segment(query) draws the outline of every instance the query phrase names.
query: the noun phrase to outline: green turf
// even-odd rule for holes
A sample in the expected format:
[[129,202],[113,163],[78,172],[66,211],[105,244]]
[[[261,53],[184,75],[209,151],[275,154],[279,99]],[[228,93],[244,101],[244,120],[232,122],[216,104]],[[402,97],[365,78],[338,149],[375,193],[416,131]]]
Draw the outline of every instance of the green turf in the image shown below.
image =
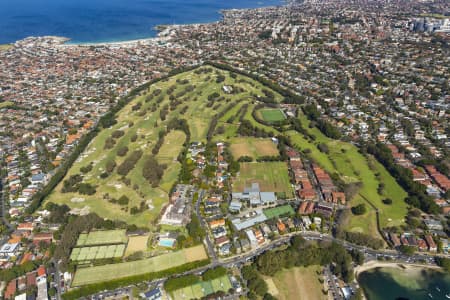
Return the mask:
[[[198,260],[198,258],[194,258],[188,259],[185,252],[189,250],[181,250],[165,254],[142,260],[113,264],[83,268],[80,268],[76,271],[72,286],[80,286],[100,282],[108,281],[129,276],[161,271],[167,269],[176,267],[186,263]],[[202,245],[195,247],[204,252],[205,251]],[[202,254],[203,258],[206,254]]]
[[126,235],[126,229],[119,229],[117,230],[112,230],[92,231],[88,234],[81,234],[77,242],[76,246],[91,246],[96,245],[115,244],[126,243],[128,239]]
[[125,244],[117,244],[119,245],[99,246],[76,248],[73,249],[70,258],[71,260],[78,263],[83,263],[90,262],[94,260],[102,259],[107,258],[122,258],[125,250]]
[[282,215],[287,215],[291,216],[295,214],[294,210],[293,209],[289,204],[281,206],[267,209],[266,208],[263,212],[264,214],[268,219],[277,218]]
[[14,103],[10,101],[3,101],[5,102],[0,102],[0,109],[9,107],[13,105],[14,105]]
[[252,162],[250,163],[240,163],[240,172],[233,184],[233,191],[242,191],[244,187],[249,186],[253,183],[259,183],[261,191],[285,193],[289,199],[293,194],[288,171],[287,164],[284,162]]
[[[184,135],[179,132],[170,133],[165,139],[165,143],[157,157],[160,162],[168,164],[159,186],[154,188],[143,178],[142,173],[144,159],[140,159],[134,169],[126,176],[132,182],[129,186],[122,182],[121,177],[115,171],[104,180],[99,177],[105,170],[106,163],[114,159],[118,166],[126,158],[117,156],[117,152],[120,147],[125,146],[129,148],[128,153],[141,148],[145,157],[150,154],[152,149],[158,138],[158,132],[167,125],[170,119],[182,117],[187,120],[191,136],[191,141],[206,141],[206,135],[213,116],[223,110],[231,103],[236,103],[236,112],[242,104],[254,102],[255,96],[264,96],[262,90],[267,89],[258,82],[241,75],[231,78],[228,72],[213,68],[213,72],[206,74],[196,74],[192,71],[176,75],[166,80],[153,84],[146,93],[137,97],[122,109],[117,116],[117,124],[110,128],[101,130],[97,136],[70,169],[65,179],[72,175],[80,173],[80,168],[92,163],[94,168],[85,175],[84,181],[96,185],[96,194],[89,196],[76,193],[61,193],[62,181],[46,199],[43,203],[50,202],[68,205],[72,208],[81,209],[96,213],[102,217],[110,219],[117,219],[141,226],[148,226],[159,217],[161,209],[168,201],[168,194],[170,189],[177,180],[180,169],[180,163],[174,160],[180,152],[185,139]],[[195,88],[181,97],[181,103],[174,110],[170,111],[165,121],[160,120],[160,111],[163,106],[169,104],[169,96],[166,90],[171,86],[176,86],[172,95],[176,95],[185,89],[186,85],[177,83],[178,79],[187,79]],[[111,136],[112,132],[119,129],[125,132],[124,136],[116,140],[115,146],[111,149],[104,149],[105,141]],[[145,101],[147,96],[157,89],[161,89],[162,101],[155,112],[150,111],[151,106],[156,103],[158,97],[154,97],[149,103]],[[245,119],[249,120],[254,125],[277,134],[276,129],[257,123],[251,114],[255,104],[250,104]],[[139,207],[142,201],[149,202],[153,208],[135,215],[130,215],[130,208],[134,206]],[[123,207],[105,199],[106,194],[111,198],[117,199],[126,194],[130,201],[128,207]],[[225,138],[235,136],[239,123],[239,118],[231,126],[224,126],[226,133]],[[231,94],[226,94],[221,90],[224,84],[242,88],[242,92]],[[207,96],[217,91],[224,99],[211,106]],[[216,72],[225,75],[225,83],[215,83]],[[140,111],[133,111],[132,107],[138,102],[142,104]],[[282,100],[282,96],[274,91],[275,99],[278,103]],[[133,135],[139,136],[135,142],[130,142]],[[180,109],[187,107],[186,111],[180,114]],[[218,127],[225,123],[222,117]],[[231,116],[233,112],[226,112],[226,115]],[[127,126],[131,122],[135,123],[131,127]],[[213,108],[218,103],[220,107]],[[139,114],[145,112],[144,116]]]
[[215,293],[219,291],[224,291],[226,294],[232,286],[228,275],[224,275],[224,276],[214,279],[210,281],[202,281],[190,286],[176,290],[171,293],[172,299],[199,299],[211,294]]
[[283,112],[279,109],[262,109],[259,111],[264,121],[269,122],[276,122],[281,121],[285,119],[285,116]]

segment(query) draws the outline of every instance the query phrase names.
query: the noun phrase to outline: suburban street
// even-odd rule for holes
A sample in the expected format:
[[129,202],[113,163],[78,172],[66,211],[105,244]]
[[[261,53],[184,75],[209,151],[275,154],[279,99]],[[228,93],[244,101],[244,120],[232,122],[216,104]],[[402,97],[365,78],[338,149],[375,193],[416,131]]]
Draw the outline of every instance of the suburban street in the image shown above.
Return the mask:
[[[227,268],[235,267],[239,268],[246,263],[252,261],[253,259],[266,251],[274,250],[284,244],[288,244],[293,236],[300,235],[307,240],[313,240],[331,242],[336,242],[344,246],[347,250],[351,250],[355,249],[363,252],[365,256],[365,262],[376,260],[383,256],[384,263],[400,264],[420,264],[435,265],[433,257],[425,254],[415,254],[411,256],[404,255],[397,251],[393,250],[374,250],[366,247],[353,244],[333,237],[329,235],[321,234],[317,232],[303,231],[299,231],[284,235],[268,243],[262,245],[262,246],[247,253],[226,258],[211,260],[211,263],[205,266],[187,271],[176,275],[175,277],[191,274],[199,275],[208,269],[220,266]],[[128,294],[133,286],[129,286],[110,291],[98,293],[89,297],[92,299],[104,299],[115,295]],[[169,277],[163,277],[146,283],[149,287],[162,286]],[[335,295],[340,295],[334,283],[329,285]],[[232,297],[226,299],[236,299]]]

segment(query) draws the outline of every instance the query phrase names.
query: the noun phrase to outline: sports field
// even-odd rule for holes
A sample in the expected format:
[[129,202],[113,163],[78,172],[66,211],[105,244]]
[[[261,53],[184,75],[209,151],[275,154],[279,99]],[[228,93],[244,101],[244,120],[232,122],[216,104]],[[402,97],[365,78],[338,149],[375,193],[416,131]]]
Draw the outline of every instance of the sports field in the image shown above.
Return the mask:
[[276,218],[282,215],[287,215],[291,216],[295,214],[295,213],[291,205],[287,204],[287,205],[280,206],[272,208],[266,209],[263,212],[265,216],[269,219]]
[[78,238],[76,246],[78,247],[87,246],[101,245],[116,244],[123,244],[127,243],[128,239],[126,235],[126,230],[119,229],[117,230],[110,230],[92,231],[88,234],[84,233],[80,234],[79,238]]
[[261,109],[259,112],[261,115],[264,121],[269,122],[276,122],[284,120],[286,118],[283,112],[279,109]]
[[265,277],[267,283],[268,281],[269,292],[279,300],[314,300],[327,299],[326,295],[322,294],[323,286],[319,281],[320,273],[322,268],[319,266],[311,266],[307,267],[296,267],[288,269],[284,269],[278,272],[272,277]]
[[142,260],[113,264],[83,268],[80,268],[76,271],[72,286],[79,286],[116,279],[129,276],[161,271],[182,265],[189,262],[197,261],[207,259],[207,254],[202,244],[197,246],[173,252]]
[[236,160],[243,156],[247,156],[251,157],[255,159],[262,156],[278,156],[279,152],[275,143],[270,139],[266,138],[241,137],[230,139],[230,150],[233,156]]
[[[65,178],[45,200],[43,205],[49,201],[60,204],[65,204],[73,209],[96,213],[103,218],[122,220],[130,224],[149,227],[152,221],[157,219],[164,204],[168,203],[168,193],[177,179],[182,165],[176,160],[187,137],[180,131],[172,131],[164,135],[164,141],[156,156],[158,162],[168,165],[158,186],[154,187],[142,176],[145,158],[152,154],[152,150],[158,140],[159,132],[164,131],[171,119],[185,119],[189,128],[190,142],[199,141],[205,142],[211,121],[214,115],[222,112],[230,118],[233,114],[227,112],[234,109],[235,114],[246,103],[249,109],[241,112],[242,118],[259,127],[277,134],[275,129],[258,123],[252,116],[255,97],[264,95],[263,90],[268,89],[258,82],[239,74],[231,77],[229,72],[210,67],[200,67],[200,68],[173,76],[165,80],[156,83],[143,92],[117,113],[117,124],[101,130],[69,170]],[[76,192],[62,193],[63,182],[73,175],[82,174],[84,182],[95,186],[97,192],[92,195],[83,195]],[[215,128],[220,127],[223,134],[213,134],[214,138],[235,137],[240,121],[239,116],[229,123],[222,117]],[[140,149],[143,155],[126,175],[117,174],[118,168],[129,154]],[[224,84],[239,87],[239,93],[225,94],[222,89]],[[121,205],[110,199],[118,199],[124,195],[130,199],[128,205]],[[132,207],[139,207],[145,202],[145,210],[132,216],[130,212]],[[92,164],[92,169],[83,175],[81,169]],[[283,97],[274,91],[275,101],[280,102]],[[125,146],[129,149],[125,156],[118,155]],[[221,74],[226,79],[218,84],[216,78]],[[115,168],[106,168],[113,163],[117,164]],[[117,133],[115,139],[111,140],[113,133]],[[214,95],[214,100],[208,100]]]
[[193,285],[180,289],[176,290],[171,293],[172,299],[199,299],[216,292],[221,291],[227,292],[232,286],[229,277],[227,275],[208,281],[202,281]]
[[287,165],[285,162],[253,162],[249,163],[240,163],[240,172],[233,184],[233,191],[242,191],[244,187],[249,186],[253,183],[259,183],[261,191],[284,192],[288,198],[293,196]]
[[144,251],[147,250],[147,244],[149,237],[149,235],[146,235],[142,236],[133,236],[129,237],[129,239],[126,250],[125,255],[129,255],[136,252],[140,251]]
[[125,245],[123,244],[117,244],[119,245],[99,246],[76,248],[73,249],[71,254],[70,259],[77,262],[88,262],[94,260],[109,258],[120,258],[124,255]]

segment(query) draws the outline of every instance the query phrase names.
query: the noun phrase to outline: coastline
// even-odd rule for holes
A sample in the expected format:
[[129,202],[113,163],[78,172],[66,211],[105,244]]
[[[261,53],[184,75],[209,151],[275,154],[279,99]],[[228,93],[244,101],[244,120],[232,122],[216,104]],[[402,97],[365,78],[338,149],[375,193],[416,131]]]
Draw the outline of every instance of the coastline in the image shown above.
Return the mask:
[[370,261],[370,262],[364,264],[360,266],[358,266],[354,269],[355,277],[356,278],[362,273],[371,269],[378,268],[393,268],[408,272],[416,271],[418,269],[432,269],[438,271],[438,270],[442,270],[439,266],[435,266],[418,264],[406,264],[391,262]]
[[419,271],[425,269],[436,271],[442,271],[442,268],[438,266],[425,265],[419,264],[407,264],[391,262],[371,261],[355,268],[354,269],[355,278],[354,280],[357,284],[357,285],[361,290],[362,300],[368,300],[367,296],[364,290],[361,286],[358,278],[361,273],[368,271],[372,269],[381,268],[388,268],[400,270],[408,275],[413,275]]
[[10,42],[1,43],[0,45],[5,44],[13,45],[18,42],[22,41],[29,38],[34,38],[53,37],[65,40],[60,45],[69,46],[126,46],[135,45],[141,43],[150,43],[162,41],[167,37],[172,29],[187,26],[197,26],[216,23],[222,21],[224,14],[228,11],[238,11],[285,6],[289,4],[289,0],[279,0],[279,4],[274,5],[273,3],[269,4],[266,6],[261,6],[237,8],[230,8],[220,9],[215,12],[220,17],[198,22],[188,23],[160,24],[154,25],[152,28],[153,33],[150,33],[148,37],[102,41],[86,42],[71,42],[73,38],[69,37],[48,34],[50,35],[38,35],[34,36],[32,35]]

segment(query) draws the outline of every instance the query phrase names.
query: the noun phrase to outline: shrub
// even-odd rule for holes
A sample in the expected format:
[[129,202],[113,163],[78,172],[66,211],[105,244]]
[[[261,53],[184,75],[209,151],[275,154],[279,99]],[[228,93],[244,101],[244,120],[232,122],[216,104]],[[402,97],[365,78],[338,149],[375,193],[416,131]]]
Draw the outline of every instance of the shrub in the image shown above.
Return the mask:
[[80,183],[77,188],[79,193],[85,195],[92,195],[96,193],[96,188],[91,185],[87,183]]
[[116,166],[116,162],[113,160],[109,160],[111,161],[107,161],[106,166],[105,165],[106,170],[108,173],[112,173],[114,170]]
[[128,151],[129,150],[127,146],[123,146],[119,148],[117,152],[117,156],[118,155],[122,157],[126,155]]
[[85,174],[91,171],[93,167],[92,164],[87,164],[89,165],[80,168],[80,172],[84,174]]
[[361,215],[365,214],[367,210],[365,204],[359,204],[359,205],[352,207],[351,210],[354,215]]
[[114,139],[110,137],[108,137],[105,142],[104,148],[105,150],[110,149],[112,149],[114,147],[115,143],[116,143]]
[[129,201],[129,199],[126,195],[122,195],[118,200],[118,204],[124,206],[128,205]]
[[116,130],[112,133],[112,137],[115,139],[117,139],[123,136],[124,135],[124,131],[122,130]]
[[131,153],[122,163],[118,168],[116,172],[120,175],[125,176],[134,168],[136,164],[142,156],[143,152],[140,150],[136,150]]
[[393,199],[387,198],[385,199],[383,199],[382,202],[387,205],[391,205],[393,201],[391,200]]

